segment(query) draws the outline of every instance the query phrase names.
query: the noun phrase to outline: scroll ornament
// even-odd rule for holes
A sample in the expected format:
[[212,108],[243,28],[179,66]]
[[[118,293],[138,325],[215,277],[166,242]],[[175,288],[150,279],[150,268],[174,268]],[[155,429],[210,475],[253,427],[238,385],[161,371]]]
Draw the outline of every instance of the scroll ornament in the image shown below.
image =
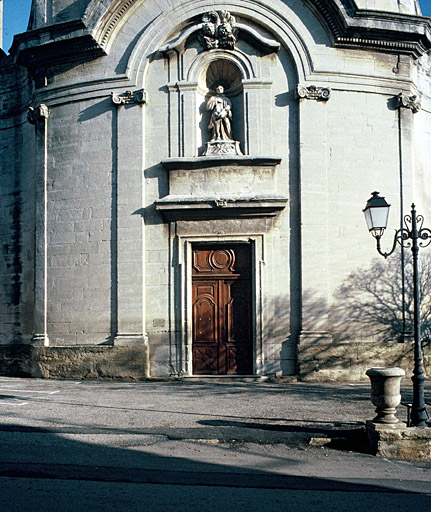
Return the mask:
[[303,86],[299,85],[297,88],[297,94],[300,99],[309,99],[319,101],[325,101],[329,100],[331,93],[331,89],[328,87],[319,87],[312,85],[308,87]]
[[421,103],[416,95],[410,95],[406,93],[402,92],[396,96],[398,103],[398,108],[407,108],[411,110],[414,114],[420,111],[421,109]]
[[44,104],[40,104],[40,105],[34,107],[30,106],[27,112],[27,119],[30,124],[36,124],[36,122],[42,119],[47,119],[49,116],[50,112],[48,107]]
[[142,89],[135,91],[127,90],[125,93],[119,94],[112,92],[111,94],[113,104],[119,105],[132,104],[132,103],[141,104],[146,103],[146,91]]

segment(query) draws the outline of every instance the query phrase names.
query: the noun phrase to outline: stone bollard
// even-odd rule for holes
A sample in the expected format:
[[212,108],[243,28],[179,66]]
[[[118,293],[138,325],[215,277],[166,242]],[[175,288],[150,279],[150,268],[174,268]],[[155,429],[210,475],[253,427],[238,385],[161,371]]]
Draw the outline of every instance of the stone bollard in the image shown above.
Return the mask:
[[376,407],[377,416],[371,422],[390,425],[399,423],[399,419],[396,416],[396,409],[401,402],[400,385],[402,379],[405,375],[404,370],[396,367],[378,367],[367,370],[366,375],[371,379],[371,401]]

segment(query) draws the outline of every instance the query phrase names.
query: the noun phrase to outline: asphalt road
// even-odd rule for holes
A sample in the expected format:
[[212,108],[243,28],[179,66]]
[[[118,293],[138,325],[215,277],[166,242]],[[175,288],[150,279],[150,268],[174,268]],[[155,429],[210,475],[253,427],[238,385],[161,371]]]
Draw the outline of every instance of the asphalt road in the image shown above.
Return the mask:
[[[359,385],[280,383],[182,382],[114,383],[57,381],[0,378],[0,511],[6,511],[156,511],[162,510],[189,511],[265,511],[277,507],[298,512],[312,509],[337,512],[357,510],[406,511],[418,506],[429,508],[431,504],[431,463],[380,459],[368,454],[362,433],[364,421],[373,417],[374,409],[369,399],[369,385]],[[404,398],[408,399],[410,387],[407,381]]]

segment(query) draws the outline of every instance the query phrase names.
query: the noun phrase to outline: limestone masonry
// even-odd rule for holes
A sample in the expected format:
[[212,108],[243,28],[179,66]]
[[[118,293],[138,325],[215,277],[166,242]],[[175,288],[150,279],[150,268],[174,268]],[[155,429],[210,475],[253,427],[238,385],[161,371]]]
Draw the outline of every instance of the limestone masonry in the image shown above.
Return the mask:
[[[394,233],[414,202],[426,225],[431,228],[431,24],[414,0],[239,0],[226,2],[187,0],[33,0],[28,32],[16,36],[9,54],[0,52],[0,374],[66,378],[143,378],[203,375],[297,376],[309,380],[364,380],[366,368],[389,365],[403,367],[408,377],[412,370],[410,261],[400,249],[386,261],[379,257],[361,212],[372,192],[378,190],[391,205],[389,227],[381,245],[391,247]],[[424,369],[430,373],[431,357],[430,282],[423,277]],[[421,251],[423,276],[428,276],[427,251]]]

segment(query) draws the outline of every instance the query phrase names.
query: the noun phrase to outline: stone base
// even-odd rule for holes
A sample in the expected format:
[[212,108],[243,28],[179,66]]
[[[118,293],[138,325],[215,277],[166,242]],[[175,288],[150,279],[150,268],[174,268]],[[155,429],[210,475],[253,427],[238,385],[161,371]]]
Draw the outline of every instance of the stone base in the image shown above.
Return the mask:
[[431,428],[427,427],[406,427],[406,424],[400,422],[392,425],[377,424],[367,420],[366,427],[366,431],[369,444],[372,453],[379,457],[390,459],[399,459],[414,460],[431,461]]
[[149,376],[148,346],[142,343],[141,345],[123,346],[110,346],[106,345],[90,346],[58,347],[12,346],[0,347],[0,375],[7,376],[62,379],[121,380],[146,380]]
[[206,143],[206,149],[203,156],[218,155],[229,155],[227,154],[236,155],[242,155],[242,153],[239,145],[239,141],[235,141],[231,140],[232,141],[211,141]]
[[[366,371],[372,366],[397,366],[403,369],[409,376],[414,366],[414,357],[413,346],[409,343],[370,341],[353,340],[342,342],[334,341],[323,332],[313,337],[307,333],[307,337],[302,335],[298,347],[298,376],[300,380],[314,382],[329,382],[333,381],[348,382],[367,380]],[[423,346],[424,368],[431,368],[431,345]]]

